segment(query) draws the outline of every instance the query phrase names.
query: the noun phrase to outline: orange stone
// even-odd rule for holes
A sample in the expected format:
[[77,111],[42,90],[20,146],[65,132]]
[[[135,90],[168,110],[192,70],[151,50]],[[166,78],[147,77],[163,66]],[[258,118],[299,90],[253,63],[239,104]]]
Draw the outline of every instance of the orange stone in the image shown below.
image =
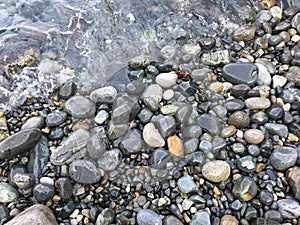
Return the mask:
[[225,215],[221,218],[220,225],[238,225],[239,223],[239,222],[234,216],[230,215]]
[[169,151],[172,156],[184,156],[184,146],[181,140],[178,136],[174,135],[169,137],[168,136],[167,142]]
[[227,138],[235,134],[237,130],[235,126],[231,125],[224,127],[221,132],[221,136],[224,138]]

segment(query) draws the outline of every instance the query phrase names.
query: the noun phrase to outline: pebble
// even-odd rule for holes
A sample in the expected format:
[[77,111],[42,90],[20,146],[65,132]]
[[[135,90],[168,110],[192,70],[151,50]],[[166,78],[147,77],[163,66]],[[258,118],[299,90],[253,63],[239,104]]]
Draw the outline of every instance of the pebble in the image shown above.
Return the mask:
[[277,135],[281,137],[287,137],[288,135],[288,130],[287,126],[283,125],[283,124],[267,123],[263,126],[272,134],[273,134]]
[[98,216],[95,224],[96,225],[110,225],[113,221],[115,217],[115,211],[109,208],[105,208],[105,210],[104,208]]
[[177,112],[178,108],[177,106],[173,105],[166,105],[162,107],[161,106],[160,110],[162,114],[167,115],[173,115]]
[[258,71],[258,78],[257,83],[260,85],[267,85],[269,86],[271,84],[272,80],[271,76],[268,70],[263,64],[259,63],[255,63],[256,67],[257,65]]
[[0,205],[0,223],[4,224],[6,221],[7,223],[7,221],[9,217],[9,211],[7,207],[1,204]]
[[56,182],[57,190],[58,188],[59,195],[63,200],[67,200],[71,198],[72,194],[73,187],[72,186],[70,179],[66,177],[60,177]]
[[67,113],[63,111],[54,111],[50,113],[49,113],[46,118],[46,124],[49,128],[61,125],[63,123],[64,123],[67,118]]
[[261,97],[252,97],[247,99],[246,98],[245,103],[247,108],[252,109],[266,109],[270,107],[271,105],[271,103],[269,99]]
[[177,182],[177,185],[180,190],[183,193],[187,193],[185,194],[195,192],[199,189],[198,188],[196,184],[192,178],[192,177],[188,175],[183,175],[185,176],[180,177]]
[[149,86],[145,89],[145,90],[142,95],[142,98],[145,104],[148,105],[149,105],[149,101],[153,101],[155,105],[158,105],[162,98],[163,93],[163,89],[157,84],[153,84]]
[[104,152],[102,156],[99,157],[98,162],[98,166],[104,170],[106,171],[110,171],[115,170],[120,163],[122,159],[122,154],[120,150],[116,148],[115,148],[108,150]]
[[278,210],[281,214],[283,218],[291,219],[295,219],[299,218],[300,214],[300,207],[299,203],[295,200],[294,199],[290,199],[286,198],[287,199],[282,199],[277,201],[278,205]]
[[266,112],[269,118],[274,119],[272,120],[277,120],[281,118],[284,114],[284,112],[283,108],[278,105],[275,104],[273,105],[268,109],[267,108]]
[[225,80],[234,84],[244,84],[253,85],[257,82],[258,78],[258,69],[256,65],[251,63],[228,63],[230,64],[225,65],[222,70],[222,75]]
[[239,220],[238,222],[237,218],[232,215],[225,215],[221,218],[220,225],[239,225]]
[[224,87],[222,82],[214,82],[209,85],[209,90],[210,90],[217,93],[221,92],[223,90],[223,86]]
[[4,182],[0,183],[0,202],[3,203],[7,203],[12,202],[18,198],[19,194],[17,190],[14,187],[7,183],[2,183]]
[[190,76],[193,80],[195,82],[200,82],[206,79],[208,74],[210,70],[207,68],[202,68],[200,69],[196,69],[191,72]]
[[164,91],[163,94],[163,99],[167,101],[171,100],[174,96],[175,94],[175,93],[172,89],[168,89]]
[[245,112],[239,111],[237,111],[235,112],[229,116],[228,120],[228,124],[233,125],[237,128],[247,128],[249,126],[250,122],[250,118]]
[[165,142],[163,138],[156,128],[155,127],[153,123],[149,123],[145,125],[143,131],[143,138],[144,140],[149,146],[154,147],[163,147],[165,144]]
[[68,99],[76,93],[77,88],[76,84],[72,81],[68,81],[60,88],[59,92],[59,96],[63,99]]
[[239,99],[229,99],[231,100],[227,100],[224,104],[224,105],[229,112],[232,112],[242,110],[245,106],[245,104],[243,100]]
[[115,124],[111,121],[108,125],[107,133],[108,137],[110,140],[114,140],[125,135],[128,130],[128,124]]
[[46,201],[53,197],[55,193],[55,190],[53,186],[45,184],[38,184],[34,187],[33,191],[33,195],[38,202],[41,202]]
[[289,183],[292,188],[294,195],[294,197],[298,200],[300,200],[300,167],[296,166],[295,166],[291,168],[287,171],[287,179]]
[[148,209],[142,209],[137,213],[136,220],[138,225],[162,225],[162,220],[158,214],[152,210]]
[[100,157],[106,150],[108,145],[108,142],[106,134],[104,127],[98,126],[100,127],[96,127],[91,130],[91,134],[88,140],[87,145],[87,151],[90,157],[95,159]]
[[159,73],[161,74],[157,75],[156,79],[156,83],[162,87],[163,88],[167,88],[165,89],[173,87],[177,82],[178,76],[174,73]]
[[216,160],[212,161],[205,163],[202,169],[202,173],[205,178],[210,181],[216,183],[227,180],[230,175],[231,171],[229,164],[227,162],[220,160]]
[[174,156],[178,156],[180,157],[184,156],[185,151],[184,146],[181,139],[178,136],[174,135],[169,137],[168,136],[167,143],[170,155]]
[[13,177],[13,181],[19,188],[23,189],[27,189],[31,187],[32,187],[35,182],[35,176],[33,174],[27,173],[16,173]]
[[141,148],[142,150],[143,143],[142,136],[141,132],[137,129],[132,129],[128,131],[123,138],[120,144],[120,148],[121,148],[124,154],[132,154],[140,152]]
[[246,84],[237,84],[239,85],[234,85],[231,89],[230,91],[231,95],[232,95],[237,98],[242,97],[246,97],[247,94],[250,90],[250,86]]
[[61,145],[57,148],[53,152],[50,157],[50,161],[55,165],[62,165],[66,163],[70,163],[76,159],[77,159],[81,158],[87,154],[87,151],[86,146],[88,142],[90,135],[89,131],[84,130],[80,129],[70,134],[72,135],[65,139],[64,140]]
[[142,123],[148,123],[151,119],[153,115],[153,114],[149,109],[145,108],[143,109],[142,109],[138,115],[137,115],[139,119],[140,119]]
[[97,114],[95,118],[94,119],[95,122],[100,125],[104,123],[109,118],[109,114],[104,110],[100,110]]
[[234,143],[232,146],[232,151],[238,154],[243,154],[245,150],[245,146],[241,143]]
[[230,58],[229,51],[227,50],[221,50],[217,51],[208,53],[204,53],[201,58],[202,62],[207,65],[211,65],[214,66],[222,64],[228,64],[230,62]]
[[244,132],[244,137],[247,142],[251,144],[259,144],[264,140],[264,136],[263,132],[257,129],[249,129]]
[[167,215],[169,216],[165,216],[163,220],[163,224],[166,225],[183,225],[183,223],[176,217],[172,215]]
[[58,225],[55,216],[52,212],[47,206],[39,204],[35,204],[24,211],[16,215],[13,219],[6,223],[6,225],[17,225],[32,224],[34,220],[34,224],[53,225]]
[[262,204],[269,206],[273,203],[274,198],[273,193],[267,190],[261,190],[259,194],[259,198]]
[[112,104],[115,99],[116,99],[117,95],[117,91],[114,87],[110,86],[106,86],[95,90],[90,93],[90,98],[94,103],[99,104]]
[[193,216],[191,222],[190,220],[190,225],[211,225],[210,217],[209,213],[205,210],[200,210],[196,212]]
[[298,157],[297,152],[291,147],[289,147],[275,146],[270,156],[270,163],[273,167],[275,169],[281,171],[285,171],[289,168],[295,165]]
[[37,144],[40,139],[42,135],[42,133],[39,129],[35,128],[31,128],[33,129],[26,129],[16,133],[6,139],[0,143],[0,159],[10,159],[19,154],[21,154],[25,152]]
[[242,201],[249,201],[255,197],[257,193],[258,190],[256,182],[250,177],[246,176],[243,176],[243,177],[236,181],[233,187],[232,193],[233,193],[235,197]]
[[163,136],[161,137],[165,138],[175,133],[176,129],[176,121],[174,117],[169,115],[165,116],[159,116],[161,115],[153,117],[152,117],[151,121],[158,130],[158,132]]
[[248,41],[254,38],[256,29],[257,28],[253,25],[244,25],[234,31],[233,35],[233,39],[237,41]]
[[221,135],[223,138],[227,138],[230,137],[235,134],[237,130],[235,126],[231,125],[224,127],[221,131]]
[[296,66],[290,66],[288,72],[285,74],[285,78],[286,77],[288,81],[294,82],[299,88],[300,84],[300,78],[299,80],[300,67]]
[[203,114],[197,119],[198,123],[201,127],[202,128],[208,132],[212,135],[215,135],[220,133],[221,126],[218,120],[214,117],[208,114]]
[[69,174],[72,179],[76,182],[84,184],[91,184],[99,182],[99,181],[101,178],[101,176],[98,169],[96,167],[91,161],[85,160],[76,160],[72,162],[69,167]]
[[54,129],[53,127],[48,135],[48,138],[52,140],[58,140],[62,138],[62,136],[63,138],[65,134],[64,133],[64,129],[60,127],[54,127]]
[[68,113],[75,118],[79,119],[83,119],[88,118],[94,116],[94,115],[96,111],[95,103],[93,102],[89,99],[79,95],[71,97],[67,100],[64,106],[64,110]]
[[189,125],[191,126],[186,126],[182,128],[182,134],[184,138],[199,138],[201,136],[202,132],[202,128],[198,125]]
[[283,76],[278,75],[274,75],[272,78],[272,88],[276,88],[277,86],[282,87],[286,84],[287,80],[287,78]]
[[236,161],[236,164],[239,169],[240,170],[246,173],[250,173],[255,171],[256,169],[256,161],[253,157],[248,155],[249,156],[245,156],[240,158]]
[[141,81],[139,80],[135,80],[126,85],[125,90],[128,94],[137,95],[141,95],[145,88],[145,84]]
[[291,26],[297,29],[298,33],[300,33],[300,24],[299,26],[300,22],[300,13],[297,13],[293,18],[291,22]]
[[40,128],[42,128],[44,124],[44,120],[43,117],[39,116],[34,116],[36,117],[32,117],[25,121],[26,122],[22,125],[21,130],[36,128],[42,129]]

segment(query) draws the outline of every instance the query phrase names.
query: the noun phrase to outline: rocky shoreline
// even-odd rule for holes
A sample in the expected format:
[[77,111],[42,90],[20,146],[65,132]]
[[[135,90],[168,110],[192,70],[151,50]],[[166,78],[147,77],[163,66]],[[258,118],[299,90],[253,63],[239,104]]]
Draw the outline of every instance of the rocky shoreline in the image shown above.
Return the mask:
[[[248,23],[237,28],[228,36],[223,34],[201,37],[195,41],[178,39],[177,45],[166,45],[161,48],[159,58],[143,55],[130,59],[126,70],[121,69],[101,87],[95,87],[87,93],[74,77],[71,70],[61,68],[51,55],[44,56],[44,66],[35,67],[35,57],[42,57],[34,51],[29,51],[15,62],[8,62],[2,72],[6,78],[12,76],[14,81],[12,87],[17,95],[5,95],[2,89],[1,97],[14,104],[2,111],[0,117],[0,224],[22,224],[34,221],[38,224],[99,224],[178,225],[275,224],[296,225],[300,223],[300,115],[300,8],[296,3],[287,7],[275,4],[273,0],[264,0],[256,3],[254,8],[245,8],[245,19]],[[18,92],[27,94],[18,96]]]

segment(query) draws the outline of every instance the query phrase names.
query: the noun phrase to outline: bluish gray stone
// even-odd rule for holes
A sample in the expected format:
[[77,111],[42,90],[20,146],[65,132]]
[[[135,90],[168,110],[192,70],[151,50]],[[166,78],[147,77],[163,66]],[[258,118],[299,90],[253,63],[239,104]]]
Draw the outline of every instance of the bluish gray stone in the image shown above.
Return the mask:
[[263,126],[272,134],[273,134],[277,135],[281,137],[285,137],[285,138],[287,137],[289,132],[288,133],[288,129],[286,125],[280,124],[271,123],[267,123]]
[[115,215],[115,211],[109,208],[105,208],[105,210],[104,208],[98,216],[95,224],[96,225],[109,225],[113,222]]
[[138,212],[136,220],[138,225],[162,225],[162,221],[160,217],[157,213],[152,210],[148,209],[143,209]]
[[145,85],[142,81],[138,80],[135,80],[126,85],[125,90],[128,94],[136,95],[140,95],[144,90],[145,89]]
[[117,95],[117,91],[114,87],[110,86],[106,86],[95,90],[91,92],[90,97],[91,100],[97,104],[101,104],[105,103],[108,104],[112,104],[115,99],[116,99]]
[[56,182],[57,187],[59,194],[59,195],[63,200],[67,200],[70,199],[73,193],[73,188],[70,179],[66,177],[60,177]]
[[229,112],[232,112],[242,110],[245,106],[245,104],[243,100],[239,99],[229,99],[231,100],[227,100],[224,104],[224,105]]
[[76,84],[72,81],[68,81],[60,88],[59,92],[59,96],[64,99],[67,99],[74,95],[77,89],[77,88]]
[[194,214],[190,223],[190,225],[211,225],[210,217],[209,213],[205,210],[200,210],[198,211]]
[[190,154],[194,152],[198,149],[199,142],[197,138],[191,138],[185,141],[184,142],[184,148],[185,154]]
[[95,164],[90,161],[86,160],[76,160],[72,162],[69,167],[69,174],[72,179],[76,182],[84,184],[91,184],[99,182],[101,178],[101,175],[98,169],[95,165]]
[[202,132],[202,128],[198,125],[193,125],[189,126],[186,127],[185,125],[182,129],[182,133],[184,138],[199,138],[201,136]]
[[49,128],[53,127],[58,126],[63,123],[64,123],[67,118],[67,113],[63,111],[54,111],[50,113],[49,113],[46,118],[46,124]]
[[258,76],[258,69],[256,65],[251,63],[229,63],[223,67],[223,70],[222,75],[225,80],[231,83],[236,84],[244,84],[253,85],[257,82]]
[[290,219],[295,219],[299,218],[300,214],[300,206],[298,202],[299,201],[293,200],[295,199],[291,199],[285,198],[287,199],[282,199],[277,201],[278,205],[278,209],[281,214],[283,218]]
[[115,124],[111,121],[112,122],[109,122],[107,129],[107,133],[108,137],[110,140],[114,140],[125,135],[128,130],[128,124]]
[[176,121],[174,117],[169,115],[165,116],[158,116],[152,117],[151,121],[155,126],[158,130],[161,135],[165,138],[175,133],[176,129]]
[[143,109],[142,109],[138,115],[138,117],[141,121],[143,123],[148,123],[151,119],[153,115],[153,114],[149,109],[145,108]]
[[202,114],[197,120],[198,124],[205,130],[212,135],[215,135],[220,133],[220,130],[221,126],[218,120],[214,117],[208,114]]
[[193,180],[191,176],[187,175],[180,177],[177,182],[178,187],[182,193],[187,193],[194,192],[198,190],[198,187],[197,187],[195,182]]
[[111,171],[117,168],[117,167],[120,163],[122,159],[122,154],[120,150],[116,148],[112,149],[111,149],[105,152],[104,153],[98,160],[98,166],[104,170],[107,171]]
[[13,180],[16,185],[20,188],[23,189],[27,189],[33,186],[35,182],[35,178],[34,174],[28,173],[18,173],[14,175]]
[[212,144],[211,142],[206,140],[202,140],[199,145],[199,149],[205,153],[209,153],[212,149]]
[[27,120],[26,121],[22,126],[21,128],[22,130],[26,129],[35,128],[42,128],[44,124],[44,118],[40,116],[35,116],[37,117],[32,117]]
[[67,101],[64,106],[64,110],[68,113],[75,118],[79,119],[83,119],[88,118],[94,116],[94,115],[96,111],[95,103],[91,101],[91,100],[79,95],[75,96],[74,96],[67,100]]
[[296,164],[297,158],[298,156],[296,151],[291,147],[279,146],[275,146],[270,156],[270,163],[273,167],[275,169],[280,171],[284,171],[293,166]]
[[88,140],[87,145],[87,151],[90,157],[96,159],[98,158],[108,149],[109,145],[108,140],[104,127],[102,127],[98,126],[100,127],[95,127],[95,128],[91,130],[91,134]]
[[53,197],[54,193],[55,195],[55,190],[54,186],[49,185],[45,184],[38,184],[34,187],[33,191],[33,195],[38,202],[41,202],[46,201]]
[[249,156],[246,156],[239,158],[236,162],[237,167],[242,171],[248,173],[254,172],[256,169],[256,160],[252,157],[248,155]]
[[95,122],[100,125],[104,123],[109,117],[108,111],[107,113],[105,110],[100,110],[97,114],[95,118],[94,119]]
[[64,135],[64,129],[61,127],[53,127],[50,131],[49,135],[48,133],[48,138],[52,140],[57,140],[61,139]]
[[120,148],[122,149],[124,154],[132,154],[140,152],[141,148],[142,150],[143,143],[142,136],[141,132],[137,129],[132,129],[128,131],[127,131],[120,144]]

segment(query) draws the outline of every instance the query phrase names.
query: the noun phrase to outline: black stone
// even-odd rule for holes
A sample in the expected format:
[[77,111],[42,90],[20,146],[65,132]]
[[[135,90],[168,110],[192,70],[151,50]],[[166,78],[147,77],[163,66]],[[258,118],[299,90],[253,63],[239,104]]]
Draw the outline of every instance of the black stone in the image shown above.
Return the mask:
[[239,99],[229,99],[231,100],[227,100],[224,105],[229,112],[232,112],[242,110],[245,106],[245,104],[243,100]]
[[225,80],[234,84],[244,84],[253,85],[257,82],[258,76],[258,69],[255,64],[249,63],[229,63],[223,67],[223,70],[222,75]]
[[67,203],[62,209],[59,213],[58,216],[63,219],[67,219],[72,213],[75,210],[76,206],[73,202],[74,201],[71,201]]
[[9,211],[7,207],[1,204],[0,205],[0,224],[4,224],[9,218]]
[[275,104],[273,105],[268,109],[267,110],[266,112],[267,114],[271,119],[276,120],[280,119],[284,114],[284,112],[283,108],[278,105]]
[[250,86],[246,84],[237,84],[239,85],[235,85],[231,88],[230,92],[232,93],[230,94],[237,98],[241,97],[245,97],[247,94],[249,90],[250,92]]
[[215,45],[216,41],[215,39],[211,37],[206,37],[208,38],[201,38],[199,41],[199,45],[200,45],[202,49],[207,50],[213,49],[211,48]]
[[77,88],[76,84],[73,81],[69,81],[67,82],[63,85],[59,91],[59,96],[64,99],[67,99],[74,95],[76,92]]
[[56,181],[58,192],[59,190],[59,194],[63,201],[64,200],[69,200],[67,199],[71,198],[73,189],[72,185],[69,179],[70,178],[62,177],[60,178]]

